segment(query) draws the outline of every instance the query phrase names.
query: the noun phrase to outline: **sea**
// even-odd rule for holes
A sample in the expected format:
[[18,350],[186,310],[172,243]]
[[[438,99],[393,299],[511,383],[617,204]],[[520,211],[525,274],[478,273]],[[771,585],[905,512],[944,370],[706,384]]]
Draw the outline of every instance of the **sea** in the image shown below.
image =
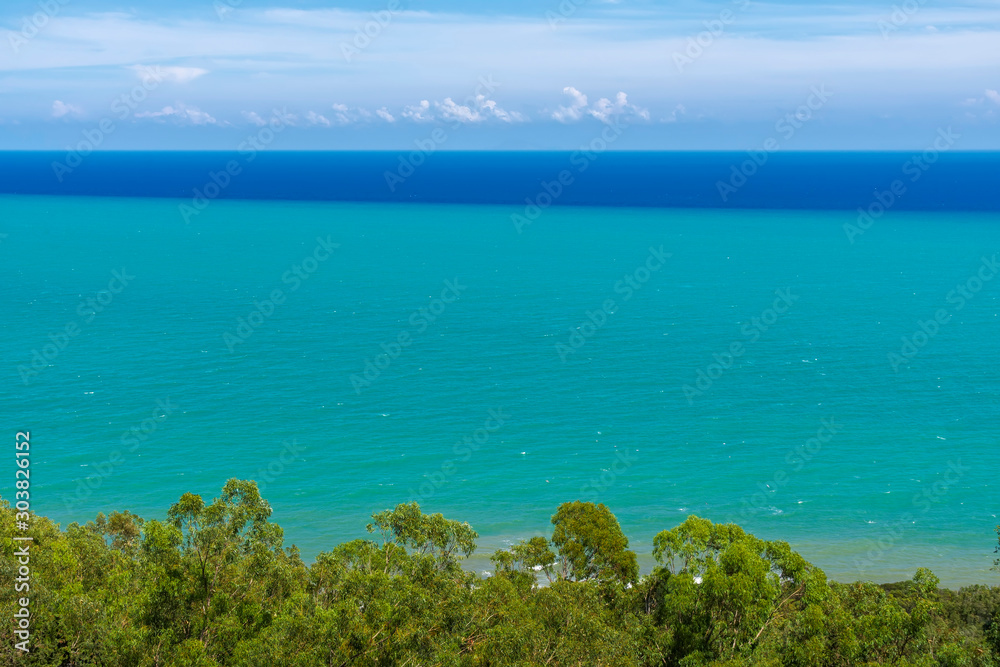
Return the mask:
[[[31,431],[31,509],[64,525],[122,509],[156,520],[186,491],[214,498],[229,478],[255,479],[274,510],[272,517],[307,561],[342,542],[365,537],[371,514],[407,501],[472,525],[480,537],[470,567],[487,571],[489,554],[522,538],[551,534],[550,518],[563,501],[603,502],[615,515],[648,572],[654,536],[693,515],[738,524],[763,539],[783,540],[835,580],[899,581],[928,566],[949,586],[995,584],[1000,458],[1000,203],[1000,154],[787,153],[749,167],[747,153],[259,153],[96,153],[71,159],[64,153],[0,153],[0,358],[0,414],[12,449],[17,431]],[[0,496],[12,500],[13,457]]]

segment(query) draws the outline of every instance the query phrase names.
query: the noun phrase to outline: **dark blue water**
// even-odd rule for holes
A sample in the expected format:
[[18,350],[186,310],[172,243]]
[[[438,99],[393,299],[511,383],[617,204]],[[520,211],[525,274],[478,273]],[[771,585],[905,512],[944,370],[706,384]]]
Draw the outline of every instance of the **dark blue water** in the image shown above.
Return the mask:
[[100,152],[87,155],[45,152],[0,152],[0,192],[12,194],[161,197],[220,199],[255,199],[488,204],[525,204],[526,198],[542,205],[815,209],[865,209],[898,180],[903,192],[889,204],[895,210],[1000,211],[1000,152],[876,153],[839,152],[775,153],[756,160],[747,152],[601,152],[597,146],[573,152],[290,152],[248,149],[236,152]]

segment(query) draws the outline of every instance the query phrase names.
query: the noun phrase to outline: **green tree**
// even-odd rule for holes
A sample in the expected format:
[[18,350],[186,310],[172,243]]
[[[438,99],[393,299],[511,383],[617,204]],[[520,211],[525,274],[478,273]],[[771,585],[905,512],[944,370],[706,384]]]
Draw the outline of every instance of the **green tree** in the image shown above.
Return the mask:
[[[951,667],[997,667],[1000,644],[1000,588],[981,586],[943,592],[931,571],[920,568],[910,581],[888,584],[830,582],[784,542],[761,540],[734,525],[719,525],[695,516],[654,538],[654,556],[659,564],[649,576],[638,577],[634,554],[612,514],[602,505],[566,503],[555,512],[552,541],[537,536],[494,554],[494,576],[480,577],[461,568],[462,559],[474,553],[476,534],[467,524],[424,513],[413,503],[373,515],[369,530],[382,539],[353,540],[321,553],[308,569],[294,547],[284,549],[281,529],[270,522],[271,510],[251,481],[229,480],[210,505],[188,493],[169,509],[167,521],[146,521],[125,511],[61,528],[43,517],[30,517],[33,639],[30,655],[15,653],[12,624],[0,624],[0,666],[49,665],[119,667],[215,667],[440,665],[444,666],[673,665],[837,667],[884,664]],[[0,500],[0,573],[10,581],[16,577],[14,512]],[[0,588],[0,614],[11,619],[19,603],[13,587]]]
[[[994,553],[1000,553],[1000,525],[995,526],[995,532],[998,537],[998,545],[994,549]],[[994,559],[994,563],[991,569],[996,572],[1000,572],[1000,558]]]
[[675,660],[690,654],[723,660],[752,652],[762,643],[770,640],[768,633],[776,634],[789,618],[802,612],[815,613],[808,608],[823,601],[829,592],[824,573],[808,563],[784,542],[766,542],[746,533],[734,524],[714,524],[707,519],[691,516],[679,527],[659,533],[654,539],[654,558],[663,566],[653,574],[658,595],[655,616],[660,624],[670,628],[667,638]]
[[556,547],[560,562],[562,578],[576,581],[599,580],[615,580],[623,584],[635,582],[638,576],[638,567],[636,554],[628,549],[628,542],[616,518],[605,505],[577,501],[562,504],[551,519],[554,529],[551,542]]
[[556,555],[551,549],[548,540],[543,537],[537,536],[512,545],[509,550],[498,550],[491,557],[497,574],[515,578],[519,581],[531,585],[537,584],[536,572],[542,572],[550,584],[556,579],[555,569]]
[[373,515],[372,522],[367,527],[368,533],[380,532],[384,543],[412,549],[418,555],[431,557],[439,570],[456,571],[460,557],[468,557],[475,551],[478,534],[466,523],[445,519],[442,514],[427,515],[422,513],[418,504],[414,502],[407,504],[399,504],[394,510],[387,510]]

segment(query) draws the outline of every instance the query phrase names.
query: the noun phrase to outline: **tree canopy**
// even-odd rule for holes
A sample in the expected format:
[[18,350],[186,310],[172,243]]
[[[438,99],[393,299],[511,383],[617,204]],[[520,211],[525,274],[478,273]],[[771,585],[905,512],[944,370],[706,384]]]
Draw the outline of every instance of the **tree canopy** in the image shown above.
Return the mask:
[[[764,541],[731,524],[717,524],[696,515],[654,536],[652,556],[657,564],[649,575],[639,576],[638,560],[613,513],[603,505],[577,501],[561,504],[552,517],[552,536],[536,536],[493,553],[494,571],[485,576],[463,569],[462,561],[475,553],[477,534],[468,524],[425,512],[414,502],[374,514],[367,527],[371,537],[334,546],[307,565],[271,520],[271,509],[252,481],[229,480],[213,501],[186,493],[167,510],[165,521],[146,520],[122,510],[62,529],[44,517],[32,516],[31,653],[15,651],[12,623],[0,625],[0,665],[204,666],[575,665],[719,665],[894,665],[1000,666],[1000,589],[983,585],[945,591],[930,570],[918,569],[910,581],[883,585],[833,582],[782,541]],[[14,513],[6,502],[0,504],[4,581],[14,580]],[[11,585],[0,592],[1,613],[11,620],[19,598]]]

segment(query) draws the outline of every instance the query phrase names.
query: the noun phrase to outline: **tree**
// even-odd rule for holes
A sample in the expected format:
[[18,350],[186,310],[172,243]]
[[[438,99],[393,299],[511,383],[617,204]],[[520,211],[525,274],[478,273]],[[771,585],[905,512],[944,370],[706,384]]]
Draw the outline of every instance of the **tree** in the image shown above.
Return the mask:
[[[996,553],[1000,553],[1000,525],[995,527],[995,531],[998,537],[998,544],[993,551]],[[994,571],[1000,572],[1000,557],[994,560],[993,568],[990,568]]]
[[[649,576],[637,579],[634,555],[607,507],[585,503],[566,503],[553,515],[553,538],[534,537],[494,554],[495,574],[484,577],[461,570],[460,559],[473,553],[477,535],[468,524],[422,513],[414,503],[374,514],[369,529],[383,540],[356,540],[332,547],[307,568],[294,548],[283,549],[280,527],[270,524],[270,508],[251,481],[230,480],[212,503],[187,493],[169,509],[167,521],[147,521],[123,511],[65,528],[32,514],[26,531],[16,525],[14,511],[0,498],[0,573],[13,582],[18,575],[14,537],[30,536],[32,639],[30,654],[15,653],[15,624],[0,624],[0,665],[202,666],[213,667],[440,665],[542,666],[547,665],[771,667],[840,667],[877,664],[995,667],[1000,661],[1000,588],[980,586],[944,592],[932,572],[920,568],[910,581],[888,584],[830,582],[784,542],[762,540],[733,525],[720,525],[694,516],[655,537],[653,554],[659,564]],[[14,619],[21,605],[13,586],[0,588],[0,616]]]
[[543,572],[551,584],[556,576],[554,566],[557,555],[549,548],[549,541],[543,537],[537,536],[525,541],[523,540],[511,546],[510,550],[497,550],[490,559],[494,564],[497,574],[505,575],[534,585],[537,583],[536,572]]
[[109,546],[113,549],[124,552],[130,552],[138,548],[142,532],[144,520],[126,510],[122,512],[112,512],[107,518],[103,513],[99,513],[90,528],[95,532],[111,542]]
[[561,578],[577,581],[598,580],[615,580],[623,584],[634,582],[638,576],[638,567],[636,554],[628,549],[628,542],[616,518],[605,505],[577,501],[561,504],[551,521],[554,526],[552,542],[556,548],[561,562]]
[[468,557],[475,551],[478,534],[466,523],[445,519],[442,514],[427,515],[422,513],[418,504],[414,502],[407,504],[399,504],[394,510],[387,510],[373,515],[372,522],[367,527],[369,534],[379,530],[385,543],[413,549],[417,555],[432,557],[439,570],[457,571],[459,556]]
[[658,581],[659,597],[656,614],[659,622],[675,627],[671,639],[676,657],[698,652],[722,660],[752,649],[768,638],[764,635],[769,629],[773,632],[789,618],[824,600],[828,592],[825,574],[808,563],[784,542],[766,542],[746,533],[734,524],[722,525],[691,515],[684,523],[674,529],[662,531],[654,539],[654,558],[663,565],[653,576]]
[[260,496],[256,482],[230,478],[223,488],[221,495],[208,506],[199,495],[185,493],[167,512],[170,531],[156,525],[150,533],[157,540],[161,557],[168,563],[174,560],[172,545],[179,541],[180,560],[179,568],[166,568],[163,573],[171,575],[174,602],[179,598],[193,613],[193,618],[185,619],[174,631],[183,639],[198,639],[210,654],[229,652],[239,640],[265,623],[271,608],[290,593],[302,587],[306,576],[296,549],[282,550],[283,533],[280,527],[267,521],[272,513],[269,504]]

